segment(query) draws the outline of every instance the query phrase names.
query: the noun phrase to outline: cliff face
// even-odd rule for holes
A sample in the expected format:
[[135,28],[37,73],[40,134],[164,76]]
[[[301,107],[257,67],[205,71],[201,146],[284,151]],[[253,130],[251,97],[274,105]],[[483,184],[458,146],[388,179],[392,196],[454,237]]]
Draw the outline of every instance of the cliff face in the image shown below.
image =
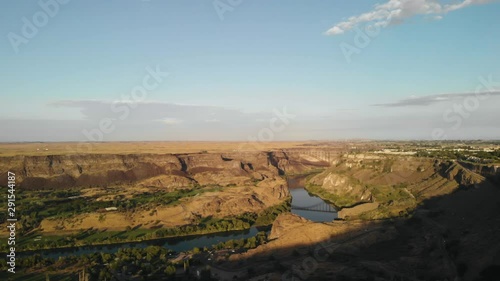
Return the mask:
[[309,179],[308,184],[309,191],[334,203],[339,207],[348,207],[367,202],[377,202],[381,208],[374,204],[361,207],[356,210],[346,210],[346,212],[358,213],[361,209],[365,214],[370,213],[370,218],[377,218],[392,216],[399,213],[404,214],[416,207],[417,202],[428,198],[450,194],[461,188],[478,187],[486,181],[484,174],[488,171],[491,176],[492,168],[465,166],[457,161],[440,161],[431,159],[400,156],[402,157],[387,157],[383,158],[379,157],[372,159],[366,157],[360,158],[344,158],[342,162]]
[[164,174],[169,175],[181,175],[182,167],[177,157],[173,155],[72,155],[9,157],[2,158],[0,169],[3,178],[8,170],[16,173],[18,184],[21,188],[30,189],[65,188],[74,187],[106,186],[110,184],[131,183],[144,179]]
[[349,178],[347,175],[337,174],[330,171],[326,171],[314,177],[310,180],[310,184],[318,185],[322,187],[325,191],[339,198],[349,198],[353,205],[364,202],[370,202],[372,198],[371,192],[363,185],[354,179]]
[[280,214],[273,223],[271,231],[269,238],[271,240],[277,239],[282,236],[288,233],[292,230],[307,224],[311,223],[311,221],[297,215],[289,213]]
[[277,151],[269,153],[269,158],[272,163],[279,169],[280,173],[285,174],[299,174],[312,169],[324,168],[330,166],[330,162],[326,161],[322,155],[313,155],[315,156],[308,155],[308,150],[297,150],[288,152],[282,151]]
[[500,183],[500,166],[496,165],[492,165],[476,164],[464,162],[460,161],[459,163],[463,166],[470,170],[483,176],[497,183]]
[[[120,211],[104,213],[95,210],[79,213],[67,218],[45,218],[39,223],[42,230],[51,233],[61,230],[74,231],[91,227],[120,230],[139,225],[146,228],[162,226],[171,227],[198,223],[200,218],[213,217],[218,218],[236,216],[246,213],[259,213],[269,207],[280,204],[290,196],[287,183],[281,176],[285,170],[302,171],[319,167],[317,163],[302,162],[299,154],[292,159],[283,157],[283,152],[243,152],[174,154],[130,154],[126,155],[104,154],[0,157],[0,182],[6,182],[7,171],[16,173],[16,184],[19,189],[36,190],[79,189],[82,197],[89,202],[103,201],[110,206],[118,206]],[[171,192],[180,189],[192,189],[194,186],[199,194],[182,197],[173,204],[157,205],[139,204],[131,211],[127,211],[117,203],[161,191]]]
[[38,189],[80,187],[105,187],[109,185],[130,184],[138,183],[147,186],[159,187],[201,185],[240,185],[280,175],[286,172],[300,172],[310,169],[329,165],[322,161],[311,161],[303,158],[299,155],[290,158],[280,151],[274,152],[238,152],[221,154],[209,153],[187,154],[130,154],[126,155],[106,154],[31,156],[2,157],[0,163],[0,179],[6,183],[7,170],[16,173],[18,186],[25,189]]
[[462,165],[458,163],[447,162],[441,164],[441,174],[449,180],[455,180],[457,184],[466,187],[474,186],[481,183],[485,181],[485,177],[466,168]]

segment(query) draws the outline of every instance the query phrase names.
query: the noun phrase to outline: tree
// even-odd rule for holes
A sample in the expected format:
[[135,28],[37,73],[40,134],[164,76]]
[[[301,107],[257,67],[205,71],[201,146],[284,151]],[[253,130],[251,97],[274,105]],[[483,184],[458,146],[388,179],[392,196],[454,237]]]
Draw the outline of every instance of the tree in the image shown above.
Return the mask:
[[112,276],[110,272],[105,268],[104,268],[100,271],[99,276],[99,280],[111,280]]
[[112,261],[113,258],[111,254],[107,253],[103,253],[101,254],[102,258],[102,262],[105,263],[110,263],[108,262]]
[[176,270],[175,266],[171,265],[168,265],[165,270],[164,273],[169,276],[171,276],[175,275],[176,271]]
[[100,222],[103,222],[106,218],[107,217],[103,214],[100,214],[98,218],[99,223]]

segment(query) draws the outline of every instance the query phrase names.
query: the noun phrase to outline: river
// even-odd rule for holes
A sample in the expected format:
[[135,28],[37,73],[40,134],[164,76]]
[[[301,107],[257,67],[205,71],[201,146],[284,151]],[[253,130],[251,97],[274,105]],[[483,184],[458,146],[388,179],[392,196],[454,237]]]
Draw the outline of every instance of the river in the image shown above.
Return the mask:
[[269,227],[254,227],[241,231],[234,231],[202,235],[198,235],[170,238],[166,238],[136,242],[102,245],[84,246],[72,248],[64,248],[49,250],[39,250],[22,253],[21,255],[26,254],[40,253],[44,257],[53,258],[57,259],[61,256],[66,256],[73,255],[78,256],[97,252],[108,253],[115,253],[121,248],[145,248],[149,246],[162,246],[170,250],[178,252],[182,252],[191,250],[196,247],[200,248],[207,247],[223,242],[236,239],[250,238],[256,236],[259,231],[269,231]]
[[[177,252],[181,252],[190,250],[196,247],[200,248],[207,247],[230,240],[248,238],[255,236],[260,231],[269,231],[269,227],[263,228],[253,227],[247,230],[202,235],[160,239],[138,242],[105,245],[87,246],[49,250],[44,250],[30,251],[22,254],[42,253],[43,257],[57,258],[61,256],[76,255],[76,256],[98,252],[111,253],[115,253],[121,248],[128,248],[135,247],[144,248],[153,245],[161,246]],[[292,197],[292,207],[291,212],[312,221],[320,222],[331,221],[338,217],[334,208],[330,206],[328,211],[320,211],[308,210],[313,206],[325,206],[330,205],[320,198],[309,194],[304,188],[304,177],[297,177],[287,179]]]
[[307,192],[304,187],[305,183],[305,179],[302,175],[301,177],[293,177],[288,179],[288,184],[292,198],[292,213],[300,216],[312,221],[319,222],[327,222],[336,219],[338,215],[334,207],[322,199]]

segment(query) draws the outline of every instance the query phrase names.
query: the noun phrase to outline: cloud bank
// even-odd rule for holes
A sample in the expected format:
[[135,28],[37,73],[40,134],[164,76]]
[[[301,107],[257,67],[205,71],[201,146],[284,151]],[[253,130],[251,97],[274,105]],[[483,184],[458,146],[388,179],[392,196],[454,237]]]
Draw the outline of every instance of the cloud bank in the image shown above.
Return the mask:
[[[0,142],[37,141],[94,141],[98,138],[95,132],[103,118],[112,118],[114,131],[102,133],[102,141],[245,141],[258,136],[263,130],[271,128],[270,121],[277,117],[271,112],[244,112],[240,110],[214,106],[194,105],[185,105],[161,102],[117,103],[116,111],[111,110],[112,102],[104,101],[67,100],[51,103],[49,108],[55,112],[71,110],[81,112],[82,119],[76,120],[22,119],[0,119],[0,126],[3,130]],[[443,128],[448,139],[500,139],[500,112],[498,106],[500,99],[500,90],[484,93],[440,94],[406,99],[359,108],[333,111],[329,114],[320,114],[304,115],[295,109],[287,107],[287,113],[297,115],[284,128],[274,132],[274,141],[294,140],[363,138],[382,139],[431,139],[434,128]],[[479,96],[480,103],[478,109],[468,112],[459,129],[453,129],[450,120],[443,119],[443,113],[448,109],[454,109],[453,105],[457,103],[464,104],[468,97]],[[120,109],[130,107],[130,114],[125,118],[121,119],[125,111]],[[485,95],[491,96],[485,100]],[[452,117],[459,113],[452,113]],[[283,113],[282,108],[277,109]]]
[[413,97],[405,99],[400,100],[395,102],[389,103],[374,104],[373,106],[392,107],[418,106],[426,106],[441,102],[467,98],[468,97],[474,97],[483,98],[491,96],[500,96],[500,91],[490,91],[492,92],[472,93],[466,93],[444,94],[431,95],[419,97]]
[[104,118],[114,118],[129,122],[140,121],[153,121],[160,122],[171,125],[183,123],[205,122],[207,120],[234,121],[241,121],[254,119],[256,115],[261,115],[258,113],[250,114],[244,113],[238,110],[215,106],[190,105],[151,101],[149,102],[116,102],[93,100],[63,100],[48,104],[52,107],[63,108],[75,108],[79,109],[85,120],[98,120]]
[[350,17],[346,20],[338,23],[326,31],[326,35],[337,35],[342,34],[354,28],[360,24],[366,24],[369,26],[386,26],[392,24],[398,24],[403,22],[407,19],[417,16],[426,16],[431,17],[436,20],[440,19],[449,12],[464,8],[471,5],[484,4],[493,1],[491,0],[466,0],[456,3],[451,3],[445,4],[437,0],[389,0],[387,3],[375,5],[371,11],[355,16]]

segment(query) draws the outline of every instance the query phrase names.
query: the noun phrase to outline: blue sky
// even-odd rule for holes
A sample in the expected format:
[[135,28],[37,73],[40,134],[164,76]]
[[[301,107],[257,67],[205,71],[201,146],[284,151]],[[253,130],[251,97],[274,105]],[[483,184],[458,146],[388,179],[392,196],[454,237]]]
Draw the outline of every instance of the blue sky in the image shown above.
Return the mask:
[[[44,0],[40,1],[2,1],[0,5],[0,76],[2,107],[0,113],[1,141],[230,140],[296,140],[362,138],[385,139],[500,139],[499,121],[500,89],[500,2],[482,0],[452,1],[423,0],[357,1],[227,1],[183,1],[137,0],[119,1]],[[167,73],[139,100],[130,97],[154,69]],[[292,117],[275,126],[271,124],[284,109]],[[112,105],[128,108],[126,116],[112,109]],[[104,131],[99,125],[104,119],[112,123]],[[36,32],[26,33],[27,25],[35,26]],[[365,35],[378,27],[378,34]]]

